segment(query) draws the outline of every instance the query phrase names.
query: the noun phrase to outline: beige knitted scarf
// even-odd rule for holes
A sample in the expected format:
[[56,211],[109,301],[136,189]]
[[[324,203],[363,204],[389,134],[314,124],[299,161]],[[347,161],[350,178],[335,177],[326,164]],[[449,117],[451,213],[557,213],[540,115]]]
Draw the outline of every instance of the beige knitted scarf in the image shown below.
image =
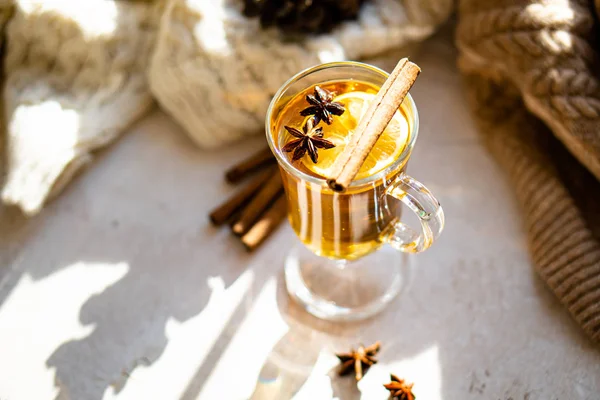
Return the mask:
[[531,254],[538,273],[592,339],[600,343],[600,182],[600,87],[598,58],[600,47],[597,14],[600,2],[576,0],[459,0],[457,42],[460,52],[459,66],[465,74],[482,134],[489,149],[508,176],[523,210]]

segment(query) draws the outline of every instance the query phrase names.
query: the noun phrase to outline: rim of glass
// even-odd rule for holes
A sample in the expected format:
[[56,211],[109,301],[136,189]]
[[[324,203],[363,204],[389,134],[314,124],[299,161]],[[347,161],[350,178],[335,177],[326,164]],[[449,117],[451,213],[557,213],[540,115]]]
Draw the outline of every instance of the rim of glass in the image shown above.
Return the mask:
[[[287,171],[304,180],[322,186],[328,187],[326,179],[318,178],[307,174],[295,168],[279,149],[275,146],[273,136],[271,130],[271,116],[274,110],[274,106],[280,99],[285,91],[292,85],[298,81],[311,74],[322,70],[343,67],[354,67],[366,69],[381,75],[386,79],[390,74],[381,69],[372,65],[360,62],[352,61],[343,61],[326,63],[307,68],[294,75],[282,85],[273,97],[269,105],[266,115],[265,123],[267,140],[270,148],[278,161]],[[409,92],[404,100],[409,102],[410,109],[412,112],[412,128],[409,136],[409,140],[406,146],[400,155],[392,164],[375,174],[365,178],[351,182],[350,188],[362,186],[385,177],[403,163],[410,154],[418,136],[419,124],[418,110],[412,97]]]

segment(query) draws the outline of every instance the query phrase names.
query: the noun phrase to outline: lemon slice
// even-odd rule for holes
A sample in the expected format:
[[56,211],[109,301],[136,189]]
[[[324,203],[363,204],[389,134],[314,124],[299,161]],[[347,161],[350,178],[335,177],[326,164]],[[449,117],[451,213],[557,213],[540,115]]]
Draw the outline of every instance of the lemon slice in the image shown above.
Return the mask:
[[[318,163],[304,162],[305,166],[314,173],[326,177],[331,176],[331,169],[334,162],[351,138],[370,104],[374,99],[376,94],[357,91],[341,94],[332,100],[341,103],[347,110],[340,116],[334,116],[332,125],[323,124],[324,138],[334,143],[336,147],[330,149],[319,151]],[[362,179],[373,175],[390,165],[399,157],[407,144],[409,129],[407,120],[400,112],[396,112],[389,124],[366,159],[355,179]]]

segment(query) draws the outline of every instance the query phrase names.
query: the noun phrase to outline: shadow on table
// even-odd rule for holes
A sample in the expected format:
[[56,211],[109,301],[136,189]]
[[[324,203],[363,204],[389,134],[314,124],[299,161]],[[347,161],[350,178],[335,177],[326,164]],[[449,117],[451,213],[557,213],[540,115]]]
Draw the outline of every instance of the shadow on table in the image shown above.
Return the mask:
[[[220,276],[227,288],[243,271],[239,269],[223,270],[223,265],[214,257],[209,261],[200,249],[190,254],[193,244],[202,239],[212,243],[225,265],[243,264],[248,257],[240,245],[213,230],[197,233],[205,223],[205,210],[199,210],[195,202],[199,195],[210,193],[199,188],[188,198],[177,198],[177,181],[188,178],[191,184],[203,181],[203,166],[227,155],[227,150],[218,154],[203,153],[196,150],[182,134],[174,134],[174,123],[163,124],[164,131],[172,133],[146,142],[146,148],[155,158],[151,160],[127,157],[118,159],[116,154],[128,150],[130,155],[138,154],[129,137],[96,158],[92,169],[77,177],[56,202],[49,203],[44,212],[32,219],[25,218],[16,208],[0,206],[0,311],[5,301],[24,280],[41,285],[52,279],[64,279],[64,274],[82,270],[77,279],[94,279],[99,268],[117,279],[105,285],[84,283],[101,289],[82,300],[77,327],[64,327],[65,321],[39,321],[36,335],[44,336],[49,324],[57,324],[51,328],[91,331],[58,345],[47,358],[46,367],[55,369],[56,399],[100,400],[110,386],[118,393],[125,385],[131,372],[138,366],[153,364],[163,352],[167,343],[165,325],[169,319],[185,321],[201,313],[209,299],[210,292],[198,289],[211,276]],[[71,279],[68,287],[54,288],[53,296],[68,299],[79,282]],[[84,35],[78,26],[64,23],[71,36]],[[129,22],[119,20],[116,29],[130,29]],[[4,176],[6,157],[1,157],[0,177]],[[145,185],[141,189],[134,183],[155,181],[157,186]],[[82,114],[80,124],[85,127],[87,116]],[[193,220],[195,231],[186,230],[190,225],[189,220]],[[146,127],[157,122],[154,118],[144,123]],[[141,241],[142,232],[151,240]],[[161,216],[148,221],[147,216]],[[89,181],[93,181],[98,185],[92,188]],[[175,218],[186,215],[186,221]],[[189,172],[188,176],[183,177],[181,171]],[[24,252],[35,247],[37,252]],[[58,231],[60,238],[52,238]]]
[[[247,264],[249,257],[238,242],[226,232],[220,232],[205,223],[204,209],[199,211],[193,198],[179,201],[161,193],[154,193],[152,187],[138,193],[125,193],[125,201],[132,201],[132,214],[147,215],[159,214],[163,215],[150,230],[156,236],[150,240],[137,241],[136,229],[144,229],[144,222],[129,221],[122,225],[107,221],[107,227],[100,227],[97,233],[102,239],[92,244],[85,244],[85,251],[74,251],[71,259],[53,263],[57,265],[67,265],[75,260],[126,261],[129,269],[124,277],[101,292],[90,297],[80,309],[80,324],[96,326],[90,336],[64,343],[54,351],[47,362],[48,367],[56,367],[56,384],[60,389],[59,397],[66,393],[74,399],[101,399],[108,387],[118,394],[125,387],[133,370],[140,365],[151,365],[162,355],[168,342],[165,332],[166,323],[172,319],[183,322],[198,315],[204,310],[211,294],[204,286],[211,277],[218,277],[226,288],[236,281],[245,270],[238,266]],[[198,161],[210,162],[210,157],[191,148],[189,154],[189,171],[200,168]],[[248,299],[239,305],[225,329],[234,329],[252,300]],[[157,210],[135,211],[143,205],[135,205],[143,198]],[[189,217],[196,221],[196,232],[187,231]],[[202,377],[210,372],[210,364],[204,364],[198,372]],[[207,357],[219,357],[218,351],[214,348]],[[173,140],[174,144],[181,145],[182,137]],[[207,255],[205,250],[210,247],[215,254]],[[124,250],[123,241],[129,244]],[[65,255],[70,251],[64,247]],[[157,143],[157,148],[165,144]],[[132,180],[146,178],[140,176]],[[194,243],[203,243],[195,247]]]
[[[43,335],[49,322],[73,339],[58,344],[46,360],[46,367],[55,369],[56,399],[100,400],[110,387],[117,394],[126,386],[129,376],[137,366],[153,364],[163,353],[168,342],[165,332],[166,323],[172,319],[183,322],[202,313],[211,293],[204,286],[211,277],[219,277],[226,289],[239,278],[250,258],[239,242],[226,232],[209,227],[205,215],[207,211],[197,208],[200,196],[220,197],[232,189],[216,187],[208,189],[197,186],[180,197],[181,180],[192,183],[206,180],[205,165],[216,164],[219,157],[239,158],[240,149],[232,148],[219,153],[201,152],[191,146],[185,136],[174,134],[174,125],[160,113],[144,121],[114,147],[98,156],[92,168],[76,178],[57,201],[50,202],[40,216],[28,220],[17,209],[0,207],[0,266],[11,266],[11,270],[0,270],[0,313],[6,299],[20,289],[24,281],[37,285],[52,285],[54,299],[71,299],[79,284],[95,288],[76,303],[65,304],[78,318],[78,325],[69,327],[71,316],[59,309],[51,310],[51,316],[69,317],[63,321],[35,321],[36,335]],[[244,302],[234,314],[233,330],[246,310]],[[147,153],[148,159],[138,158],[132,168],[130,154]],[[110,277],[110,282],[89,283],[98,277],[99,272]],[[155,133],[151,140],[139,140],[142,135],[148,136],[150,125]],[[69,286],[58,288],[53,282],[62,278]],[[206,365],[200,374],[210,371],[210,365]],[[149,180],[155,184],[136,185]],[[157,165],[156,160],[170,160]],[[19,323],[31,324],[19,318]],[[89,334],[74,332],[89,330]],[[210,246],[211,254],[205,252]]]

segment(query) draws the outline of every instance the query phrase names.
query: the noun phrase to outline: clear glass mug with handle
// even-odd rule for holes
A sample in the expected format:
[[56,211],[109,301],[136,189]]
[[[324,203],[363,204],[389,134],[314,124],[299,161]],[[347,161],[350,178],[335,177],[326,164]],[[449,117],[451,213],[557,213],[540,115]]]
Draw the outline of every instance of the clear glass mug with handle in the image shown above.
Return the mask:
[[[266,134],[269,145],[279,164],[288,205],[288,218],[302,245],[298,243],[292,249],[285,262],[285,278],[288,293],[316,317],[331,320],[355,320],[369,317],[382,310],[405,286],[410,270],[410,259],[406,253],[419,253],[430,247],[439,236],[444,226],[444,214],[438,201],[424,185],[406,174],[406,168],[417,138],[419,122],[417,108],[409,93],[399,111],[406,118],[407,140],[399,156],[386,167],[370,176],[353,181],[345,193],[333,192],[322,177],[311,174],[291,161],[290,157],[281,150],[285,121],[289,121],[290,102],[300,94],[316,85],[325,86],[334,82],[362,82],[378,89],[388,77],[387,73],[373,66],[356,62],[339,62],[320,65],[300,72],[285,83],[273,97],[266,116]],[[421,226],[416,229],[402,222],[402,203],[418,217]]]

